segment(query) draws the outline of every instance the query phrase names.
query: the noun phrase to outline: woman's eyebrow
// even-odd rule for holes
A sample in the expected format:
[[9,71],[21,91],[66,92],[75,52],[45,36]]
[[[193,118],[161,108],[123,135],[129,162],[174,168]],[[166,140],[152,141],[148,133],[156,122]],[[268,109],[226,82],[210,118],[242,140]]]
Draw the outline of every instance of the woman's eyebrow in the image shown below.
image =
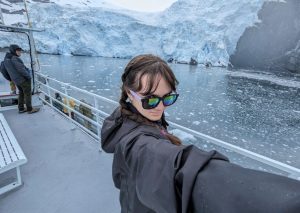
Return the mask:
[[172,89],[171,91],[167,93],[162,96],[160,96],[154,93],[152,95],[160,97],[164,97],[164,96],[169,94],[172,93]]

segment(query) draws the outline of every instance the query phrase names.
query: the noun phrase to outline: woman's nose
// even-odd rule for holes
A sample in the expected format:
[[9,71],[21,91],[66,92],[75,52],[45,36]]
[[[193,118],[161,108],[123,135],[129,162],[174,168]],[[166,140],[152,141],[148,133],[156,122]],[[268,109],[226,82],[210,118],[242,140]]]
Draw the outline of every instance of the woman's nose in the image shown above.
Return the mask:
[[166,109],[165,108],[165,106],[164,106],[162,101],[160,101],[158,107],[157,105],[157,109],[162,110]]

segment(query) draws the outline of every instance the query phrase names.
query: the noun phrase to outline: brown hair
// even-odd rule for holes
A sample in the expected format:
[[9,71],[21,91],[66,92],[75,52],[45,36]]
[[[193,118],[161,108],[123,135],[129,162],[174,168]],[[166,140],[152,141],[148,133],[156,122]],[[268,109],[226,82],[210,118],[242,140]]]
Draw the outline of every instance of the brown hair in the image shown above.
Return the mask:
[[[140,114],[135,113],[130,110],[127,105],[126,101],[128,97],[127,93],[129,89],[135,91],[140,91],[142,88],[142,86],[146,86],[146,88],[142,94],[146,96],[152,94],[156,90],[158,86],[158,78],[164,78],[171,87],[172,91],[176,91],[176,87],[178,82],[174,74],[171,69],[164,60],[156,56],[149,54],[144,55],[140,55],[133,58],[127,65],[122,76],[122,85],[121,89],[122,91],[120,101],[122,115],[134,121],[159,128],[160,127]],[[181,143],[180,139],[164,130],[166,130],[168,125],[163,114],[161,121],[164,128],[163,133],[172,143],[176,145],[180,145]],[[142,85],[142,77],[147,75],[147,85]]]

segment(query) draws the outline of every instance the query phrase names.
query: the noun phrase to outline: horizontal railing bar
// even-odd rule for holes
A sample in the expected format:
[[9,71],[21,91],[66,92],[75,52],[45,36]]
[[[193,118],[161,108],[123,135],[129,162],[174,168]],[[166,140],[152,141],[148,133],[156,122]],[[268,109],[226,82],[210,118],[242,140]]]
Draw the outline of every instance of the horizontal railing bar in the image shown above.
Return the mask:
[[[58,100],[52,97],[48,97],[50,98],[57,103],[60,104],[73,112],[81,117],[85,120],[89,121],[90,122],[98,127],[101,127],[101,125],[95,121],[84,115],[76,110],[71,108]],[[48,94],[43,91],[40,92],[43,93],[43,94],[48,96]],[[52,107],[56,108],[55,106]],[[44,100],[43,98],[42,100]]]
[[88,134],[98,141],[100,140],[100,137],[94,133],[90,130],[85,127],[68,116],[67,116],[62,112],[53,106],[45,100],[46,99],[41,98],[42,101],[49,106],[59,113],[63,116],[70,120],[70,121],[86,131],[87,133],[88,131]]
[[[116,102],[107,98],[106,98],[102,96],[96,95],[98,94],[91,93],[87,91],[71,85],[66,83],[61,82],[55,79],[49,77],[40,73],[36,72],[36,74],[48,79],[56,82],[64,86],[66,86],[74,89],[75,90],[76,90],[89,95],[93,95],[92,96],[102,100],[108,102],[112,104],[115,104]],[[41,83],[43,84],[42,81]]]
[[259,154],[253,152],[242,148],[224,141],[215,138],[199,132],[193,130],[180,125],[169,121],[167,122],[172,125],[172,126],[183,130],[193,135],[197,136],[210,142],[214,144],[233,151],[242,155],[271,166],[279,169],[286,172],[291,173],[297,173],[300,177],[300,169],[291,166],[275,160]]
[[[37,82],[41,83],[44,86],[50,89],[55,92],[59,93],[59,94],[63,95],[63,96],[73,100],[78,103],[80,103],[80,104],[101,114],[104,116],[109,116],[109,114],[104,112],[103,111],[96,108],[92,106],[77,99],[66,94],[65,93],[58,90],[48,85],[44,84],[39,81]],[[47,96],[49,95],[47,94],[46,94]]]

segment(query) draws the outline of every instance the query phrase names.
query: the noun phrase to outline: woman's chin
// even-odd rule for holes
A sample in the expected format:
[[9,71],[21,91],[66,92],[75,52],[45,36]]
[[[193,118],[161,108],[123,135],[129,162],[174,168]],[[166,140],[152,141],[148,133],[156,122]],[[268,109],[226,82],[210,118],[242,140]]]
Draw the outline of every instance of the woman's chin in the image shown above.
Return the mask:
[[159,121],[161,119],[162,115],[161,113],[159,114],[151,114],[147,116],[148,119],[152,121]]

